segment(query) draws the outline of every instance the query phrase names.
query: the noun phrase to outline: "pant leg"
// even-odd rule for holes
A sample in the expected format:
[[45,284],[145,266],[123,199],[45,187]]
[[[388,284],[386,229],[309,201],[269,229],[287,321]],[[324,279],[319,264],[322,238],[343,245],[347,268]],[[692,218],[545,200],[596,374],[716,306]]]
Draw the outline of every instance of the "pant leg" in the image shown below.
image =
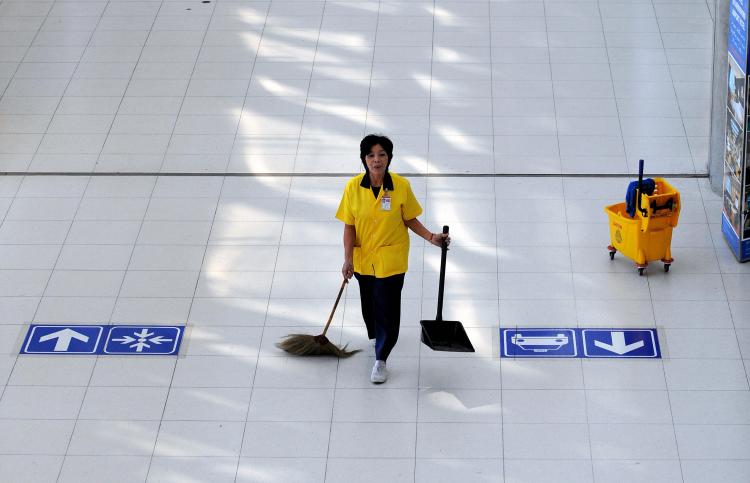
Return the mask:
[[398,339],[400,324],[401,293],[403,286],[405,273],[375,280],[373,293],[375,302],[374,306],[376,343],[376,359],[386,361]]
[[361,275],[357,273],[353,273],[358,282],[360,293],[361,306],[362,316],[366,326],[368,337],[368,339],[376,338],[375,320],[374,307],[375,303],[374,296],[374,287],[376,279],[374,276]]

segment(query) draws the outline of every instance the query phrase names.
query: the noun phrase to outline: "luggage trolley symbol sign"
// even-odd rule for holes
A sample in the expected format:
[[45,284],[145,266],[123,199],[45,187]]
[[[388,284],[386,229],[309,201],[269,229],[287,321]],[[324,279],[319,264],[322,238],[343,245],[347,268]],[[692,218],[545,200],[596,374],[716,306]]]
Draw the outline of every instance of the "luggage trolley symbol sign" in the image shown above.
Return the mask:
[[577,357],[577,346],[575,332],[570,329],[505,329],[503,333],[503,355],[507,357]]

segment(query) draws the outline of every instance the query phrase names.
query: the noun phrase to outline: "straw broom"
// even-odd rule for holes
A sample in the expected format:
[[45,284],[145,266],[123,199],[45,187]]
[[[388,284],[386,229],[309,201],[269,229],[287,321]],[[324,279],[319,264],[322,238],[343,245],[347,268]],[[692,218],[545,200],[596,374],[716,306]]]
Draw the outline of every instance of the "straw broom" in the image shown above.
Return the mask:
[[289,334],[276,344],[277,347],[291,354],[300,356],[315,355],[330,355],[342,358],[347,358],[360,351],[360,350],[347,351],[345,346],[341,348],[330,342],[326,335],[343,292],[348,280],[344,278],[334,305],[322,334],[316,336],[305,334]]

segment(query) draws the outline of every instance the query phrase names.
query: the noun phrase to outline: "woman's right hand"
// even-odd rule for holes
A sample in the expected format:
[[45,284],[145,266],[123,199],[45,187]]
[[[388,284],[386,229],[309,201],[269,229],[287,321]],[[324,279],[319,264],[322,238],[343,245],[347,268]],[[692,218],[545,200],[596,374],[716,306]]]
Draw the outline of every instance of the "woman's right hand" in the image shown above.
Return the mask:
[[352,277],[354,272],[354,268],[353,263],[351,260],[346,260],[343,265],[342,268],[342,274],[346,280],[353,278]]

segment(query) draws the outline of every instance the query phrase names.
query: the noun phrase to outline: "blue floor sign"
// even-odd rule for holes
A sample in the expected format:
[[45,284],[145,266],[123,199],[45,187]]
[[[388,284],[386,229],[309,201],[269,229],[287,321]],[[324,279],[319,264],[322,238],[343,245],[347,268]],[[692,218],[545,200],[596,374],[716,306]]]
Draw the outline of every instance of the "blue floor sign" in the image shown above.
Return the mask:
[[501,357],[524,358],[660,358],[661,354],[656,329],[606,329],[556,328],[501,328]]
[[507,357],[578,357],[578,346],[574,329],[530,329],[505,329],[503,340],[503,354]]
[[174,326],[170,327],[166,326],[139,327],[125,326],[113,326],[110,331],[103,352],[107,354],[161,354],[165,355],[177,353],[182,328]]
[[20,353],[57,354],[61,353],[76,354],[95,354],[100,344],[104,330],[104,326],[70,326],[48,325],[31,325]]
[[657,335],[655,329],[631,329],[627,330],[599,329],[581,329],[582,334],[584,353],[585,357],[635,357],[656,358],[660,357]]
[[148,355],[176,355],[179,351],[185,326],[120,326],[98,325],[31,325],[21,348],[20,354],[77,354]]

